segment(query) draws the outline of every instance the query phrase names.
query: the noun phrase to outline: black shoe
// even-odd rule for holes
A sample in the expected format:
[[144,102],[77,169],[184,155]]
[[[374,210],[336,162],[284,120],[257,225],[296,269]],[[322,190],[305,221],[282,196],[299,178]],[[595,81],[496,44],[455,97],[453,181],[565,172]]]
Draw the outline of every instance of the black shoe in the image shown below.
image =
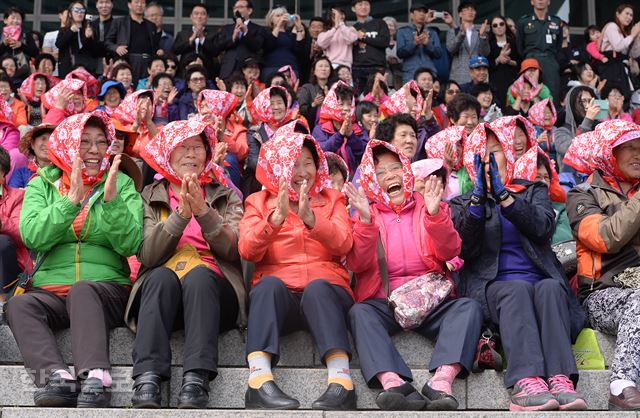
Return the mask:
[[263,409],[286,410],[297,409],[300,405],[299,401],[296,400],[287,395],[271,380],[266,382],[258,389],[248,388],[245,395],[245,409]]
[[182,382],[182,386],[178,398],[178,409],[203,409],[207,407],[209,399],[209,381],[206,377],[197,372],[191,371],[184,374]]
[[323,394],[317,400],[312,403],[312,409],[319,410],[325,410],[329,411],[336,410],[355,410],[357,402],[356,392],[355,389],[348,390],[338,383],[331,383]]
[[161,377],[153,372],[145,372],[137,377],[134,382],[132,400],[132,406],[135,408],[147,408],[156,409],[161,407]]
[[83,382],[81,392],[78,397],[77,402],[77,408],[105,408],[109,407],[111,396],[110,388],[104,388],[102,380],[96,378],[88,378]]
[[404,384],[398,387],[394,387],[379,393],[376,399],[376,403],[381,410],[398,411],[415,411],[422,410],[425,406],[427,402],[410,383],[406,382]]
[[52,375],[45,386],[45,387],[35,391],[34,396],[34,404],[38,407],[75,407],[77,403],[77,399],[79,394],[77,381],[73,380],[65,379],[57,375]]
[[455,397],[446,393],[442,391],[438,391],[431,388],[427,382],[423,387],[421,391],[424,396],[429,400],[429,402],[426,409],[435,411],[454,410],[458,409],[459,404]]

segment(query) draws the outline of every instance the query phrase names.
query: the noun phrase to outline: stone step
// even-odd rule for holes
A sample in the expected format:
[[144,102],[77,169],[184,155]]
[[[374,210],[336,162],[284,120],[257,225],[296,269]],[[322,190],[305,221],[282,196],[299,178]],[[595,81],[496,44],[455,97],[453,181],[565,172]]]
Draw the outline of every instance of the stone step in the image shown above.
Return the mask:
[[[116,409],[102,409],[90,410],[42,408],[2,408],[2,418],[40,418],[44,416],[52,418],[101,418],[105,417],[116,418],[237,418],[238,416],[256,418],[366,418],[370,417],[437,418],[475,418],[514,417],[513,413],[493,411],[488,412],[478,411],[432,412],[401,412],[365,411],[333,412],[311,411],[259,411],[237,410],[150,410]],[[586,411],[588,412],[521,412],[517,414],[517,418],[550,418],[554,417],[571,418],[638,418],[640,414],[633,412]]]
[[[486,371],[479,374],[473,374],[466,380],[457,379],[454,385],[454,393],[460,404],[460,409],[481,410],[505,410],[508,404],[508,394],[502,383],[502,374],[494,371]],[[302,409],[310,409],[311,403],[322,394],[326,386],[326,371],[322,369],[279,367],[274,370],[274,376],[282,390],[300,401]],[[220,408],[240,409],[244,407],[244,396],[249,371],[245,368],[225,368],[219,368],[219,376],[212,382],[209,408]],[[0,366],[0,406],[33,406],[33,394],[35,387],[23,366]],[[609,371],[583,371],[580,375],[580,383],[578,388],[587,400],[590,410],[607,410]],[[130,401],[132,384],[130,367],[113,367],[112,372],[113,380],[112,407],[130,407]],[[375,398],[379,390],[367,389],[359,369],[353,369],[352,373],[357,391],[359,409],[376,409]],[[163,384],[163,398],[165,406],[175,407],[181,381],[182,367],[173,367],[171,380]],[[413,370],[415,386],[420,389],[430,376],[429,371],[422,369]]]
[[[283,337],[281,341],[281,351],[280,366],[297,367],[318,367],[322,366],[321,360],[310,333],[299,331]],[[394,342],[403,358],[410,368],[415,369],[425,368],[431,356],[434,345],[430,340],[414,332],[402,332],[393,337]],[[232,330],[221,334],[219,341],[219,366],[246,367],[245,352],[245,334],[237,330]],[[132,366],[131,354],[135,335],[126,328],[118,328],[111,331],[110,344],[110,354],[111,364],[115,366]],[[5,325],[0,325],[0,364],[22,364],[22,357],[9,327]],[[608,368],[613,360],[615,345],[615,337],[596,332],[599,345],[605,359],[605,363]],[[172,365],[181,367],[184,336],[183,331],[176,331],[171,339],[172,357]],[[56,333],[59,346],[66,362],[72,365],[71,344],[69,329]],[[357,353],[354,348],[351,365],[355,368],[359,366]]]

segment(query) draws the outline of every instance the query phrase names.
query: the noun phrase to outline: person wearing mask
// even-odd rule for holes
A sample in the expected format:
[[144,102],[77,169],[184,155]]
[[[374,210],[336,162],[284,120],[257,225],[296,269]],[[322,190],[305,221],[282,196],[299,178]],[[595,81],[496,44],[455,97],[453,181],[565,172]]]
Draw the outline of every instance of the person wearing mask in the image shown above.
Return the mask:
[[167,54],[171,52],[174,41],[174,37],[163,29],[163,20],[164,10],[162,6],[155,2],[151,2],[146,6],[145,13],[145,18],[152,22],[156,27],[156,31],[159,33],[158,48],[157,54],[164,57]]
[[355,14],[356,20],[354,27],[358,32],[358,40],[353,46],[353,62],[352,73],[356,95],[360,94],[364,91],[369,75],[374,72],[377,68],[386,68],[386,49],[390,43],[390,36],[387,24],[383,20],[377,19],[371,17],[371,4],[369,0],[352,0],[352,10]]
[[410,9],[410,24],[399,29],[397,33],[397,57],[403,60],[402,66],[403,74],[403,84],[414,78],[415,71],[420,68],[427,68],[431,70],[437,75],[437,70],[433,60],[438,58],[442,55],[443,51],[437,32],[431,28],[427,28],[426,24],[430,23],[434,20],[433,15],[433,11],[429,11],[427,7],[418,3],[413,3]]
[[447,31],[446,42],[447,49],[452,56],[451,69],[449,78],[461,85],[472,81],[468,70],[469,60],[474,56],[481,56],[485,57],[489,55],[490,49],[487,36],[488,22],[485,20],[478,30],[474,25],[476,15],[476,7],[474,3],[469,1],[462,1],[458,8],[458,12],[460,19],[460,24],[458,28],[453,28],[453,19],[450,15],[447,22],[451,28]]

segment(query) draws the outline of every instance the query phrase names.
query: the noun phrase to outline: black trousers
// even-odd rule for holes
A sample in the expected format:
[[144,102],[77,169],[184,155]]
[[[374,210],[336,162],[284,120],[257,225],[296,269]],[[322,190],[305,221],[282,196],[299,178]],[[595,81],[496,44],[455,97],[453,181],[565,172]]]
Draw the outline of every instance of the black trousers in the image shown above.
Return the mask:
[[133,80],[132,82],[132,86],[137,86],[138,81],[142,78],[146,77],[148,65],[151,62],[152,54],[147,54],[131,53],[127,55],[127,59],[132,68],[132,76]]
[[196,267],[183,277],[181,282],[173,271],[165,267],[159,267],[152,271],[142,285],[136,301],[138,305],[137,328],[133,351],[133,378],[145,372],[154,372],[166,379],[171,376],[171,356],[170,339],[172,331],[184,328],[185,334],[183,353],[183,372],[199,370],[208,371],[210,380],[217,375],[219,331],[234,328],[238,312],[238,303],[236,295],[230,283],[211,269],[204,267]]
[[559,374],[563,374],[576,380],[578,373],[571,347],[570,319],[566,292],[559,281],[552,279],[544,279],[534,285],[524,280],[498,281],[491,283],[486,290],[487,301],[492,321],[499,327],[501,340],[507,359],[507,368],[504,378],[505,387],[511,387],[520,379],[533,376],[548,377]]
[[[384,299],[369,299],[352,307],[349,313],[351,330],[354,337],[363,376],[369,387],[380,387],[376,374],[383,372],[395,372],[408,381],[412,381],[412,374],[393,343],[391,336],[403,330],[394,317],[393,313]],[[447,300],[437,307],[415,331],[431,339],[436,339],[436,344],[428,368],[433,371],[442,365],[460,363],[464,369],[461,373],[463,377],[471,370],[483,320],[482,310],[479,303],[469,298]]]
[[3,288],[8,285],[16,279],[19,273],[19,268],[17,258],[16,248],[12,240],[8,235],[0,234],[0,279],[3,289],[2,293],[6,293],[8,289]]
[[57,346],[54,331],[70,328],[73,357],[77,376],[84,377],[89,370],[97,368],[110,369],[109,352],[109,330],[124,325],[124,314],[129,294],[129,288],[117,284],[105,282],[80,281],[72,286],[66,298],[61,297],[45,290],[36,288],[10,299],[7,305],[7,319],[24,360],[25,368],[29,371],[37,387],[43,387],[53,371],[67,367]]
[[353,303],[353,299],[346,290],[321,279],[314,280],[308,284],[302,293],[292,293],[281,280],[273,276],[266,276],[261,279],[250,292],[250,301],[248,323],[247,354],[257,351],[269,352],[272,356],[272,365],[277,365],[279,358],[279,337],[300,329],[308,329],[312,334],[323,362],[327,352],[333,349],[345,350],[351,357],[351,348],[348,340],[347,315]]

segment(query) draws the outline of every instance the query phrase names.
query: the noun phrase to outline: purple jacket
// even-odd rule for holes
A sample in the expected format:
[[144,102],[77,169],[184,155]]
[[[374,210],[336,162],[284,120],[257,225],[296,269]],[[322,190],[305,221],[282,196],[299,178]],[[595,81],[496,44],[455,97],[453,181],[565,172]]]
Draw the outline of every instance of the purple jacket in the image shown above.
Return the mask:
[[320,125],[316,125],[313,131],[312,135],[318,142],[323,150],[336,153],[342,157],[348,164],[350,172],[354,173],[359,165],[368,141],[368,136],[366,132],[360,128],[357,124],[353,124],[352,133],[349,137],[342,136],[334,127],[332,122],[328,121]]

